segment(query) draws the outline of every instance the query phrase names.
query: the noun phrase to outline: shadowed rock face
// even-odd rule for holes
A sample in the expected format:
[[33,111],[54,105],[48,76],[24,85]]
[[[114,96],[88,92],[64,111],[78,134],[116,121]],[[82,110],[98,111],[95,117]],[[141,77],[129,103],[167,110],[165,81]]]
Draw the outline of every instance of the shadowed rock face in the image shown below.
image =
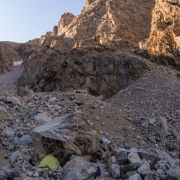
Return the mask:
[[15,49],[19,54],[19,55],[23,60],[26,59],[31,58],[31,56],[35,49],[38,47],[39,43],[39,38],[35,38],[37,39],[29,40],[27,43],[23,43],[18,46],[15,47]]
[[2,74],[8,72],[10,69],[11,71],[12,65],[13,67],[13,62],[17,61],[19,57],[18,52],[14,50],[14,48],[16,45],[16,43],[6,42],[0,42],[0,74]]
[[120,90],[123,89],[143,75],[150,67],[145,60],[132,56],[128,54],[116,54],[112,52],[105,51],[92,51],[85,49],[73,49],[68,55],[68,57],[53,52],[47,60],[42,59],[30,62],[30,66],[28,65],[26,69],[26,73],[20,78],[19,83],[20,87],[21,86],[26,83],[26,87],[32,88],[35,91],[50,91],[54,89],[58,89],[62,91],[76,89],[86,89],[92,94],[96,96],[103,95],[105,99],[110,97]]
[[150,30],[151,16],[151,12],[154,6],[154,1],[147,1],[141,0],[133,1],[129,0],[119,2],[119,0],[88,0],[80,15],[76,16],[70,13],[63,14],[57,26],[54,27],[53,32],[48,32],[39,39],[39,44],[30,54],[30,56],[25,56],[24,71],[22,76],[19,81],[19,86],[22,87],[26,86],[33,89],[37,92],[42,91],[51,91],[54,89],[58,89],[62,91],[74,89],[88,89],[91,94],[98,95],[104,95],[105,98],[110,97],[136,80],[149,68],[145,61],[136,56],[132,56],[127,53],[123,55],[123,52],[126,52],[137,46],[139,41],[141,41],[148,37]]
[[148,39],[140,43],[140,49],[145,50],[147,51],[150,56],[150,57],[154,58],[154,61],[161,64],[167,65],[171,65],[179,69],[180,69],[180,63],[179,59],[180,53],[180,0],[156,0],[156,3],[154,8],[152,12],[152,16],[151,31],[150,35]]

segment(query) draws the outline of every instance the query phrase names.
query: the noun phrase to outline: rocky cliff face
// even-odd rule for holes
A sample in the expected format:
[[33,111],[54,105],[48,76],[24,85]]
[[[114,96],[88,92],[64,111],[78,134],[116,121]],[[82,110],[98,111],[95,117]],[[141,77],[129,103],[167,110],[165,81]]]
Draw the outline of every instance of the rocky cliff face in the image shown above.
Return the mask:
[[139,0],[135,2],[129,0],[120,2],[117,0],[88,0],[80,15],[76,16],[70,13],[63,14],[57,26],[54,27],[52,32],[48,32],[40,38],[40,43],[31,54],[31,56],[26,57],[24,64],[25,69],[23,74],[19,81],[19,86],[31,88],[36,91],[50,91],[54,89],[65,90],[86,88],[94,95],[98,95],[102,94],[106,97],[110,97],[121,89],[126,87],[140,77],[149,68],[146,62],[139,58],[123,52],[129,51],[137,47],[139,41],[141,41],[148,37],[150,30],[151,16],[151,12],[154,6],[154,2]]
[[142,50],[146,50],[151,57],[154,58],[155,62],[162,63],[166,65],[172,65],[177,68],[180,69],[180,60],[179,62],[180,56],[180,4],[180,0],[156,0],[156,3],[154,8],[152,12],[152,17],[151,30],[150,37],[146,40],[140,43],[140,47]]
[[57,26],[54,27],[52,32],[48,32],[32,45],[26,45],[26,50],[22,50],[21,54],[25,60],[24,65],[25,69],[23,74],[19,81],[19,86],[31,88],[36,91],[50,91],[54,89],[58,89],[62,91],[79,88],[88,89],[92,94],[97,95],[101,94],[105,97],[109,97],[130,84],[142,76],[149,66],[145,60],[138,58],[140,56],[130,55],[139,48],[143,52],[147,52],[153,61],[159,64],[172,65],[178,69],[180,68],[179,59],[179,50],[180,46],[179,37],[179,16],[180,12],[179,1],[165,0],[148,1],[138,0],[137,2],[128,0],[119,2],[118,0],[87,0],[85,6],[80,15],[76,16],[70,13],[63,14]]
[[[59,43],[63,44],[69,48],[78,47],[85,47],[95,45],[101,45],[105,47],[114,49],[123,50],[131,49],[132,47],[136,46],[139,41],[143,40],[149,36],[151,19],[151,12],[154,5],[154,1],[146,1],[140,0],[133,2],[129,0],[120,2],[120,4],[118,0],[87,0],[85,6],[80,15],[75,17],[72,13],[65,13],[61,18],[57,26],[53,29],[53,33],[50,32],[45,35],[41,37],[41,44],[47,44],[51,47],[60,48]],[[59,37],[53,37],[57,35]],[[61,41],[60,36],[62,39]]]
[[37,39],[30,40],[26,43],[23,43],[18,46],[15,47],[15,49],[18,53],[19,55],[22,59],[26,59],[31,58],[31,55],[38,46],[39,44],[39,38],[35,38]]
[[0,42],[0,74],[2,74],[8,72],[12,67],[13,66],[13,62],[17,61],[19,57],[18,52],[14,50],[15,46],[19,45],[15,43],[5,42]]

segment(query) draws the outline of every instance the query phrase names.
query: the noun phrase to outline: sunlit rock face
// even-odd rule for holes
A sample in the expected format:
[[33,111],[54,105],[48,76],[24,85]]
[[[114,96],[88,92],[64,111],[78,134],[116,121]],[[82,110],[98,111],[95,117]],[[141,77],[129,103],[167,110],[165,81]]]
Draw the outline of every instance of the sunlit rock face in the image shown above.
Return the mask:
[[138,45],[139,41],[141,41],[148,37],[150,32],[151,17],[151,13],[154,6],[154,1],[147,1],[139,0],[135,2],[130,0],[124,1],[119,2],[119,0],[87,0],[85,6],[82,11],[80,15],[76,16],[70,13],[64,13],[61,17],[58,26],[54,26],[53,33],[49,32],[45,35],[40,38],[41,45],[45,44],[50,46],[54,48],[62,49],[62,45],[67,48],[70,49],[74,47],[81,47],[94,46],[102,45],[108,48],[111,48],[115,50],[122,51],[130,49],[133,47]]
[[152,16],[151,31],[149,38],[147,40],[140,42],[140,49],[145,50],[146,50],[151,57],[154,57],[156,62],[160,63],[173,65],[175,67],[179,69],[180,67],[179,61],[180,51],[180,0],[156,0],[156,3],[154,8],[152,12]]

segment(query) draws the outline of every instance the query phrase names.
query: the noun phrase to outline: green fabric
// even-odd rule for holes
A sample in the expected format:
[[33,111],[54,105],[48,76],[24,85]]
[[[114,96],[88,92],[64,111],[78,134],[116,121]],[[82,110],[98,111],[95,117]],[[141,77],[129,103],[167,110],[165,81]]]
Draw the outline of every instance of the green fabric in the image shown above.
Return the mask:
[[88,180],[94,180],[95,179],[94,176],[90,176]]
[[49,155],[47,156],[40,162],[39,167],[42,168],[46,167],[47,166],[50,168],[59,168],[60,167],[60,163],[59,162],[54,156]]

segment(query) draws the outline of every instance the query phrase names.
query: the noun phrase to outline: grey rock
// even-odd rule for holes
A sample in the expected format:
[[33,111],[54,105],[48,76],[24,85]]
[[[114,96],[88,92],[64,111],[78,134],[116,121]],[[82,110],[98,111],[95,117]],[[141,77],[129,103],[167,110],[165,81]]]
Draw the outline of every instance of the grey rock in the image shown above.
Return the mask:
[[120,179],[121,178],[123,180],[123,179],[127,179],[127,175],[122,172],[121,173]]
[[151,118],[150,117],[148,123],[151,125],[155,125],[156,121],[155,119]]
[[130,163],[134,164],[134,163],[138,164],[142,164],[142,162],[138,154],[136,153],[131,152],[128,156],[128,159]]
[[7,97],[7,102],[9,103],[16,104],[14,105],[19,104],[20,104],[20,101],[17,97],[13,96],[11,97]]
[[117,161],[119,165],[123,165],[127,164],[128,161],[127,152],[123,151],[121,151],[117,153],[116,156],[115,156]]
[[138,153],[140,151],[136,148],[132,148],[127,151],[130,153]]
[[158,122],[157,122],[156,126],[157,134],[158,132],[161,138],[165,138],[168,134],[168,128],[169,130],[168,126],[167,121],[165,118],[161,117],[160,118]]
[[145,163],[141,165],[138,169],[139,170],[137,170],[140,175],[143,176],[147,175],[151,172],[149,163]]
[[10,163],[13,164],[16,162],[19,156],[20,151],[16,151],[8,158],[10,159]]
[[112,164],[109,169],[108,171],[110,175],[114,178],[120,178],[120,166],[116,164]]
[[130,148],[131,150],[131,145],[126,143],[124,146],[124,148],[129,150]]
[[49,99],[49,103],[53,103],[57,101],[57,98],[55,97],[53,97]]
[[161,160],[162,161],[158,161],[157,164],[156,163],[154,167],[157,169],[161,169],[165,171],[168,171],[171,167],[169,163],[167,161]]
[[83,158],[79,157],[75,157],[73,158],[65,164],[64,169],[64,171],[63,180],[81,180],[88,179],[89,175],[95,172],[96,172],[96,165],[92,163],[85,161]]
[[130,175],[129,180],[142,180],[141,176],[139,174],[135,174],[131,176]]
[[180,180],[180,168],[178,169],[170,169],[167,173],[167,177],[165,177],[169,180]]
[[6,132],[5,133],[6,137],[10,138],[14,138],[15,134],[15,131],[12,129],[8,127],[6,127]]
[[52,120],[47,114],[47,112],[43,112],[38,114],[34,117],[34,121],[35,119],[39,124],[43,124]]
[[144,180],[159,180],[159,178],[158,178],[152,173],[149,174],[144,177]]
[[104,137],[102,137],[101,141],[105,144],[110,144],[112,142]]
[[157,163],[158,161],[163,160],[167,161],[170,165],[171,167],[175,167],[176,162],[169,154],[164,151],[157,149],[153,148],[149,148],[149,149],[145,151],[151,155],[149,156],[153,156],[152,157],[150,160],[152,165],[158,164]]
[[166,174],[165,173],[162,169],[157,169],[157,171],[156,171],[159,176],[160,174],[160,177],[162,177]]
[[6,176],[4,172],[0,170],[0,180],[2,180],[6,179]]
[[136,170],[138,167],[138,165],[134,164],[126,164],[128,165],[121,166],[121,171],[125,173],[127,173],[127,172]]
[[14,137],[14,143],[17,144],[18,143],[20,138],[18,137]]
[[24,135],[20,138],[19,143],[21,145],[27,145],[32,143],[33,142],[30,136],[28,135]]
[[154,157],[155,156],[151,153],[149,153],[145,151],[140,150],[138,153],[138,154],[140,158],[141,159],[145,159],[147,161],[151,161]]
[[15,177],[19,177],[19,173],[20,174],[18,170],[17,169],[13,169],[11,172],[14,176]]

